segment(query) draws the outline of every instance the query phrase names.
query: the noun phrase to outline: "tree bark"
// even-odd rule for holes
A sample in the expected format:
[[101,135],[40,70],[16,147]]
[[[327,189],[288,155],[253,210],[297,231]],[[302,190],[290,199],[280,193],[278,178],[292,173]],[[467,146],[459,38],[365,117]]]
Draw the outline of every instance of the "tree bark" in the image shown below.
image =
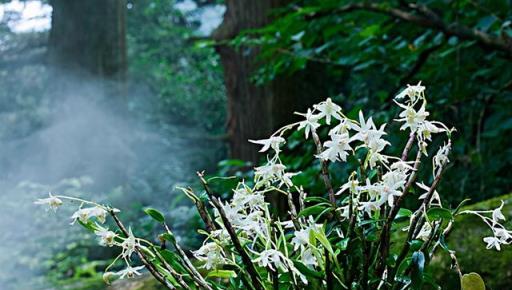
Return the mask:
[[50,64],[69,70],[86,73],[97,76],[119,79],[123,79],[126,69],[126,28],[125,24],[126,0],[49,0],[53,8],[51,31],[49,38],[48,59]]
[[[311,103],[311,99],[315,96],[306,83],[304,72],[290,76],[280,76],[270,83],[263,85],[255,85],[251,80],[254,72],[258,65],[255,60],[258,54],[258,49],[253,47],[243,47],[238,50],[226,45],[218,45],[217,49],[223,65],[228,102],[228,115],[227,128],[229,136],[230,150],[231,157],[256,162],[262,156],[258,154],[258,146],[248,143],[247,139],[256,139],[267,138],[276,129],[294,119],[293,111],[302,111]],[[216,41],[222,42],[231,39],[242,31],[248,29],[258,28],[270,23],[272,9],[282,7],[292,2],[291,0],[226,0],[226,9],[222,25],[214,32],[213,37]]]

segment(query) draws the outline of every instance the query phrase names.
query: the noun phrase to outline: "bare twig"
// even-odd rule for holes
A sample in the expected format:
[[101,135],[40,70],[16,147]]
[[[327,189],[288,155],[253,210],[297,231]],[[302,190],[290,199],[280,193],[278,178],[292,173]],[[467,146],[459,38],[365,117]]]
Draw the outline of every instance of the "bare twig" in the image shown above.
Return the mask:
[[217,229],[209,213],[208,212],[207,208],[203,201],[194,194],[190,188],[187,188],[186,191],[189,192],[189,196],[192,198],[195,205],[201,218],[205,224],[207,232],[209,233]]
[[[327,161],[323,160],[320,160],[321,164],[321,175],[329,196],[329,199],[334,208],[336,208],[336,200],[334,191],[330,180]],[[312,136],[317,149],[317,154],[321,154],[323,149],[322,150],[322,145],[320,139],[318,135],[315,131],[312,131]]]

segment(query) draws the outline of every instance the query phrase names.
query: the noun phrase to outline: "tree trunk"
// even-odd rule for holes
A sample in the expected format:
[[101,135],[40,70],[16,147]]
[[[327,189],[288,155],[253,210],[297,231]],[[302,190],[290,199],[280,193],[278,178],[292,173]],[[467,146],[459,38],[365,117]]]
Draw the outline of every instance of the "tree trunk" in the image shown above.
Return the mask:
[[[294,119],[293,112],[303,110],[311,101],[311,97],[316,97],[306,89],[303,75],[297,74],[293,76],[280,77],[268,84],[259,86],[251,82],[251,78],[258,64],[254,61],[258,53],[258,49],[244,47],[237,51],[230,46],[220,45],[216,49],[220,55],[224,70],[225,82],[228,100],[228,118],[227,127],[230,138],[230,156],[234,158],[256,162],[261,157],[258,153],[258,146],[248,143],[247,139],[255,139],[266,138],[276,129]],[[214,32],[213,38],[218,41],[223,41],[231,39],[243,30],[262,27],[271,21],[270,13],[272,9],[280,7],[292,2],[291,0],[226,0],[227,7],[222,25]]]
[[53,10],[48,52],[49,63],[60,68],[108,78],[120,79],[124,78],[126,67],[125,15],[126,9],[126,0],[50,0]]

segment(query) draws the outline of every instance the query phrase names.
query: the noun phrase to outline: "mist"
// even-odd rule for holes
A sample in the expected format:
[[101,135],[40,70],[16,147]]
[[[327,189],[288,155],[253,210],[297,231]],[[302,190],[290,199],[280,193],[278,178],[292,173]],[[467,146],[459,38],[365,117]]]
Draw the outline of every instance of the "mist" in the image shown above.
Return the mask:
[[[166,210],[179,193],[173,189],[177,184],[190,182],[194,178],[196,170],[211,168],[222,150],[218,143],[196,138],[207,134],[200,129],[180,124],[180,120],[175,120],[175,125],[161,125],[158,120],[149,118],[155,112],[155,97],[145,85],[134,81],[123,84],[102,81],[62,71],[45,68],[45,83],[50,83],[42,93],[32,100],[33,104],[29,106],[37,112],[37,120],[26,120],[26,106],[19,106],[1,114],[3,135],[0,141],[0,215],[0,264],[5,267],[0,275],[0,289],[47,289],[42,276],[46,270],[55,266],[46,261],[60,250],[71,250],[81,244],[94,243],[91,237],[80,228],[69,226],[71,212],[79,205],[65,206],[55,214],[33,204],[34,200],[45,196],[49,190],[57,194],[68,194],[114,205],[122,210],[130,210],[134,204],[149,205]],[[11,78],[13,87],[34,85],[34,80]]]

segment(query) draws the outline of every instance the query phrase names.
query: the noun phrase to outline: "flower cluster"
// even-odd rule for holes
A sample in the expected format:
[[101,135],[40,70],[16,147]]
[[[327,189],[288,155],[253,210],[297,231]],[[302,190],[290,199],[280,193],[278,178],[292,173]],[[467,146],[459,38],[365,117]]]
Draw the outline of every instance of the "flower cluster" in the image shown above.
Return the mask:
[[[128,234],[124,237],[100,225],[105,223],[107,218],[108,213],[114,214],[119,212],[119,210],[77,198],[65,196],[55,196],[49,193],[49,197],[37,200],[34,204],[47,205],[51,209],[56,211],[58,207],[63,206],[63,200],[67,200],[71,202],[79,202],[80,206],[71,216],[72,224],[78,222],[85,227],[93,231],[98,238],[98,241],[101,246],[110,247],[116,246],[122,248],[122,253],[105,269],[104,279],[107,283],[112,277],[129,278],[142,273],[138,272],[146,266],[131,267],[131,258],[138,248],[148,249],[141,244],[142,239],[139,239],[134,236],[131,229],[128,230]],[[116,272],[111,272],[107,271],[121,258],[125,262],[126,268]]]
[[467,214],[472,214],[477,216],[481,218],[489,227],[492,230],[493,236],[485,237],[484,236],[483,240],[487,245],[487,249],[495,248],[496,250],[500,251],[502,245],[508,245],[512,243],[512,231],[505,228],[502,223],[506,219],[502,212],[504,202],[502,201],[500,206],[493,210],[476,211],[472,210],[467,210],[460,213]]
[[[193,201],[207,229],[198,231],[206,236],[201,248],[190,252],[198,263],[192,263],[177,241],[163,214],[153,209],[145,212],[163,226],[164,232],[160,237],[160,243],[171,242],[175,252],[134,236],[131,229],[126,229],[116,215],[118,211],[109,207],[71,197],[49,195],[35,203],[45,204],[55,211],[66,199],[80,202],[79,208],[72,216],[73,221],[93,230],[102,246],[121,248],[121,253],[106,270],[105,280],[115,276],[122,278],[135,276],[144,267],[168,289],[257,289],[340,289],[351,289],[357,284],[363,289],[407,289],[412,284],[421,285],[423,277],[417,274],[418,269],[423,269],[439,247],[446,248],[444,241],[454,224],[456,214],[473,214],[479,216],[492,230],[493,236],[483,238],[488,248],[500,250],[501,246],[512,243],[512,231],[506,229],[501,223],[505,218],[502,212],[503,204],[495,210],[486,211],[452,210],[444,207],[438,187],[444,172],[450,164],[451,136],[454,131],[439,121],[431,120],[424,86],[420,83],[408,87],[393,100],[400,109],[399,117],[400,131],[407,131],[408,140],[403,145],[391,144],[385,124],[380,124],[360,111],[354,119],[348,117],[339,105],[328,99],[309,108],[306,113],[298,113],[304,120],[283,127],[266,139],[249,141],[261,147],[260,152],[268,154],[265,163],[254,168],[254,179],[241,180],[231,193],[232,199],[222,200],[219,194],[212,191],[203,174],[198,173],[204,194],[198,196],[190,187],[181,189]],[[314,163],[319,166],[318,179],[323,182],[325,191],[307,195],[304,188],[296,183],[296,177],[303,172],[291,172],[283,160],[288,131],[297,131],[308,142],[314,142]],[[348,180],[332,180],[333,163],[348,165]],[[271,194],[286,199],[288,206],[285,212],[276,213],[276,208],[269,202]],[[110,214],[121,232],[112,231],[103,226]],[[126,269],[116,272],[108,271],[118,259],[124,261]],[[419,206],[413,210],[404,208],[405,199],[415,200]],[[136,253],[144,266],[133,267],[131,258]],[[406,237],[393,233],[405,224]],[[424,176],[420,175],[420,166],[427,167]],[[448,250],[449,254],[456,264],[455,252]],[[392,249],[391,244],[401,244],[400,250]],[[442,144],[438,149],[431,144]]]

